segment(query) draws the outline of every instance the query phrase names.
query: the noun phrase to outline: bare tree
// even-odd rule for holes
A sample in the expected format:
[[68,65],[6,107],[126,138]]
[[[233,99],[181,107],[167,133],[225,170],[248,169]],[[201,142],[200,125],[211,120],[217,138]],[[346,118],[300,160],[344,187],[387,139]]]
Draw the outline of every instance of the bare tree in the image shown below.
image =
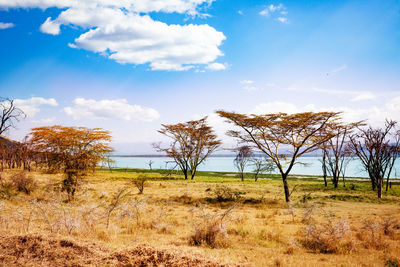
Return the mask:
[[[350,159],[350,155],[349,136],[356,127],[363,125],[363,122],[357,122],[355,123],[338,125],[331,131],[335,132],[335,137],[330,139],[322,145],[323,155],[323,168],[325,167],[327,173],[331,176],[332,182],[335,188],[337,189],[340,177],[342,177],[344,182],[346,168]],[[326,184],[326,172],[324,175]]]
[[317,150],[322,144],[336,135],[331,130],[334,126],[339,124],[340,113],[336,112],[309,112],[293,114],[280,113],[276,114],[254,115],[239,114],[233,112],[217,111],[217,113],[239,128],[239,130],[232,130],[227,132],[228,135],[239,139],[241,142],[251,144],[257,149],[266,154],[275,164],[281,174],[284,188],[286,202],[290,202],[290,194],[287,179],[288,175],[299,157],[307,153]]
[[234,164],[236,167],[240,175],[242,181],[244,181],[244,170],[246,166],[250,161],[253,154],[251,147],[247,145],[243,145],[233,150],[237,151],[237,154],[234,160]]
[[217,149],[222,143],[217,137],[211,127],[207,125],[206,121],[207,117],[205,117],[199,120],[188,121],[188,122],[169,125],[162,124],[162,129],[158,131],[160,133],[174,139],[168,148],[162,148],[160,143],[152,145],[160,152],[164,152],[175,161],[182,171],[187,180],[189,172],[192,180],[194,179],[198,166],[205,161],[207,157]]
[[372,187],[373,190],[377,189],[378,198],[382,198],[382,190],[384,179],[386,178],[388,182],[395,162],[399,155],[400,147],[400,135],[399,131],[396,131],[396,121],[386,120],[384,128],[377,128],[375,129],[371,127],[365,128],[359,128],[358,132],[350,136],[350,142],[352,151],[360,160],[364,168],[368,172]]
[[15,122],[18,122],[21,118],[25,118],[26,116],[24,112],[19,108],[15,105],[15,100],[10,99],[6,98],[0,98],[0,136],[11,128],[15,128]]
[[150,160],[146,163],[149,165],[149,169],[152,170],[152,164],[155,162],[152,160]]
[[266,173],[272,173],[276,168],[276,167],[273,161],[270,159],[266,157],[259,157],[255,156],[251,158],[252,167],[253,165],[254,167],[253,171],[254,173],[254,180],[257,181],[259,176],[259,174]]

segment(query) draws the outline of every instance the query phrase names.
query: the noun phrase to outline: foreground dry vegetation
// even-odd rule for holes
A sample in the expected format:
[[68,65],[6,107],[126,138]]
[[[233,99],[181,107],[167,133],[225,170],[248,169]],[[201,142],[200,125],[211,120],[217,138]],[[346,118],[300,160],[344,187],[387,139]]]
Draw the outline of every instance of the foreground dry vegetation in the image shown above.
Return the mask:
[[[377,200],[373,192],[367,189],[368,183],[354,182],[345,189],[322,188],[321,181],[292,179],[291,183],[297,186],[292,195],[292,201],[290,205],[283,201],[279,180],[268,179],[240,182],[238,178],[201,176],[195,181],[188,182],[178,176],[166,177],[158,173],[112,172],[98,171],[83,177],[74,200],[68,202],[66,193],[61,191],[62,175],[34,172],[22,174],[17,170],[1,172],[0,205],[0,226],[1,232],[0,261],[5,264],[40,265],[154,265],[191,266],[224,264],[254,266],[286,266],[290,265],[311,266],[359,265],[372,266],[398,266],[400,262],[400,224],[399,185],[395,185],[382,200]],[[140,181],[144,181],[143,193],[139,194]]]

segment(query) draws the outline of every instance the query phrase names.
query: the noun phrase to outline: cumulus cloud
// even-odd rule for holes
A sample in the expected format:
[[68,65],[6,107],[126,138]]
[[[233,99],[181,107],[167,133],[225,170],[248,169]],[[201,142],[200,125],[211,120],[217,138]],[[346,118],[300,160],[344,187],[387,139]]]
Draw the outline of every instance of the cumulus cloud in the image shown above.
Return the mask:
[[14,1],[0,0],[0,7],[7,8],[24,8],[35,7],[44,8],[54,7],[66,9],[56,18],[47,18],[40,28],[42,32],[54,35],[60,34],[60,25],[75,26],[88,30],[68,45],[73,48],[82,49],[102,54],[122,64],[149,64],[152,70],[171,70],[180,71],[190,69],[199,64],[221,68],[222,64],[213,62],[224,53],[218,48],[226,38],[223,33],[206,24],[200,25],[189,24],[185,25],[169,25],[160,21],[156,21],[142,13],[155,12],[179,13],[195,16],[204,5],[210,5],[214,0],[156,0],[152,1],[144,0],[88,0],[84,1],[70,0],[18,0]]
[[72,116],[74,120],[85,119],[114,119],[130,121],[138,121],[147,122],[155,120],[159,118],[159,113],[155,109],[144,107],[137,105],[129,105],[126,99],[108,100],[106,99],[97,101],[92,99],[76,98],[73,102],[75,106],[65,107],[64,110],[67,115]]
[[53,98],[46,99],[41,97],[33,97],[29,99],[15,99],[14,104],[19,108],[29,117],[33,117],[40,111],[40,107],[45,105],[50,106],[58,106],[58,105],[57,101]]
[[161,12],[171,13],[175,12],[180,14],[187,13],[194,15],[198,13],[199,7],[209,5],[215,0],[136,0],[87,0],[83,1],[75,0],[12,0],[14,1],[6,0],[0,0],[0,8],[38,8],[45,9],[53,7],[62,9],[71,7],[78,8],[94,8],[99,6],[112,7],[118,8],[138,13]]
[[275,5],[271,4],[267,7],[259,12],[259,13],[261,16],[270,17],[275,17],[276,20],[282,23],[288,23],[287,15],[288,13],[285,6],[281,3],[279,5]]
[[50,17],[48,17],[44,23],[40,26],[40,30],[41,32],[53,35],[58,35],[60,32],[60,24],[59,24],[56,22],[52,21]]
[[209,64],[206,68],[209,70],[215,71],[226,70],[227,67],[226,64],[216,63],[213,63]]
[[8,23],[0,22],[0,30],[11,28],[13,28],[15,25],[12,23]]

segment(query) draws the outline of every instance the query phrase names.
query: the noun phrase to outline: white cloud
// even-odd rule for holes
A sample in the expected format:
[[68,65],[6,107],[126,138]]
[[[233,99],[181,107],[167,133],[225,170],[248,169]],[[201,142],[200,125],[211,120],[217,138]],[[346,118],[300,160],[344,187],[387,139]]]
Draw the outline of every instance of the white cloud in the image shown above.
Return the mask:
[[244,85],[254,84],[254,81],[252,80],[241,80],[240,83]]
[[258,87],[249,85],[245,85],[247,86],[243,86],[243,89],[247,91],[259,91],[260,89]]
[[41,97],[33,97],[29,99],[15,99],[14,103],[15,103],[16,107],[20,108],[28,117],[34,117],[40,110],[40,106],[46,105],[51,106],[56,106],[58,105],[57,101],[53,98],[46,99]]
[[136,0],[83,0],[85,1],[74,0],[0,0],[0,8],[37,8],[46,9],[52,7],[54,7],[62,9],[71,7],[78,8],[93,8],[101,6],[106,7],[120,8],[129,11],[138,13],[161,12],[173,13],[174,12],[182,14],[187,13],[193,15],[198,13],[198,9],[203,5],[209,5],[215,0]]
[[227,67],[226,64],[216,63],[212,63],[208,65],[207,68],[209,70],[215,71],[226,70]]
[[239,10],[238,13],[240,15],[244,15],[243,11]]
[[15,25],[12,23],[6,23],[0,22],[0,30],[11,28],[13,28]]
[[281,3],[279,5],[275,5],[271,4],[267,7],[259,12],[259,13],[261,16],[270,17],[274,15],[274,16],[278,22],[279,21],[282,23],[288,23],[287,15],[288,13],[285,6]]
[[279,17],[276,19],[282,23],[288,23],[288,19],[285,17]]
[[328,89],[314,88],[313,91],[321,93],[331,94],[332,95],[347,96],[351,96],[353,97],[349,99],[349,101],[354,102],[366,100],[372,100],[376,98],[377,97],[374,93],[366,91],[361,91],[341,90],[332,90]]
[[252,80],[242,80],[239,82],[243,85],[242,88],[247,91],[258,91],[261,89],[259,88],[254,85],[254,81]]
[[155,109],[144,107],[137,105],[129,105],[126,99],[108,100],[106,99],[97,101],[92,99],[76,98],[73,102],[75,106],[69,107],[65,107],[64,110],[67,115],[72,116],[74,120],[85,119],[114,119],[130,121],[140,121],[147,122],[155,120],[159,118],[159,113]]
[[278,11],[282,9],[284,9],[284,7],[282,3],[280,3],[280,4],[276,6],[272,4],[270,5],[269,5],[268,9],[272,12]]
[[261,15],[264,16],[269,16],[270,15],[269,10],[270,9],[266,8],[258,13]]
[[60,34],[60,24],[54,21],[53,22],[49,16],[44,23],[40,26],[40,30],[41,32],[53,35],[57,35]]
[[370,92],[359,92],[355,97],[350,100],[350,101],[354,102],[366,100],[372,100],[376,98],[376,95]]
[[299,112],[299,110],[296,106],[296,105],[290,103],[284,102],[275,101],[275,102],[262,103],[257,105],[250,113],[255,114],[266,114],[277,113],[281,112],[288,113],[290,114]]
[[51,124],[57,119],[54,117],[50,117],[52,118],[45,118],[38,120],[32,120],[33,123],[42,124]]
[[158,21],[153,20],[150,16],[141,14],[151,12],[161,12],[186,14],[190,16],[199,15],[199,10],[204,6],[211,4],[214,0],[88,0],[84,1],[70,0],[17,0],[13,1],[5,0],[0,0],[0,8],[24,8],[35,7],[44,8],[54,7],[66,9],[56,18],[47,18],[40,28],[42,32],[55,35],[60,34],[60,25],[75,26],[88,30],[77,38],[69,46],[73,48],[83,49],[101,54],[122,64],[149,64],[152,70],[173,70],[180,71],[190,69],[199,64],[210,65],[223,54],[219,47],[226,38],[223,33],[206,24],[200,25],[189,24],[185,25],[171,25]]
[[373,106],[366,108],[359,108],[346,106],[324,107],[318,107],[318,108],[311,104],[300,107],[292,103],[284,102],[275,102],[261,103],[249,112],[255,114],[265,114],[282,112],[291,114],[301,112],[319,112],[326,111],[343,112],[342,116],[344,121],[349,122],[354,122],[363,120],[367,120],[367,123],[375,127],[379,127],[383,125],[386,119],[392,119],[396,121],[400,121],[400,96],[378,106]]

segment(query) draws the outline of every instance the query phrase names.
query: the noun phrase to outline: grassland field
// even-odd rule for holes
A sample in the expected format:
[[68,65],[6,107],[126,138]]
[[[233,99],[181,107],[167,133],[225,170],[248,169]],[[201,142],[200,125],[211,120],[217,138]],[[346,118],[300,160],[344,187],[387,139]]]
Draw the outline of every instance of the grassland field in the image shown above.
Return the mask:
[[[66,193],[60,190],[63,175],[37,171],[26,174],[34,180],[35,185],[29,195],[14,188],[5,186],[0,193],[0,233],[4,237],[28,236],[58,240],[65,239],[82,245],[93,244],[103,251],[114,253],[145,245],[158,249],[207,258],[222,265],[259,266],[400,266],[400,182],[394,181],[388,192],[384,192],[382,199],[378,199],[368,179],[352,178],[346,179],[346,187],[342,183],[335,189],[330,183],[325,187],[321,177],[292,175],[288,180],[292,192],[290,204],[284,202],[282,182],[279,175],[263,174],[258,181],[254,181],[252,174],[248,173],[244,182],[234,173],[199,172],[194,180],[184,180],[182,175],[160,170],[122,169],[100,170],[83,176],[73,201],[66,201]],[[31,257],[32,261],[22,261],[21,255],[28,255],[29,249],[24,249],[18,257],[8,252],[0,249],[0,265],[51,265],[56,263],[66,264],[61,260],[56,261],[42,255],[39,261]],[[3,184],[7,183],[19,170],[6,170],[1,173]],[[75,259],[74,265],[114,265],[115,262],[86,262]],[[139,194],[134,181],[145,179],[143,194]],[[129,266],[129,259],[125,259],[119,266]]]

